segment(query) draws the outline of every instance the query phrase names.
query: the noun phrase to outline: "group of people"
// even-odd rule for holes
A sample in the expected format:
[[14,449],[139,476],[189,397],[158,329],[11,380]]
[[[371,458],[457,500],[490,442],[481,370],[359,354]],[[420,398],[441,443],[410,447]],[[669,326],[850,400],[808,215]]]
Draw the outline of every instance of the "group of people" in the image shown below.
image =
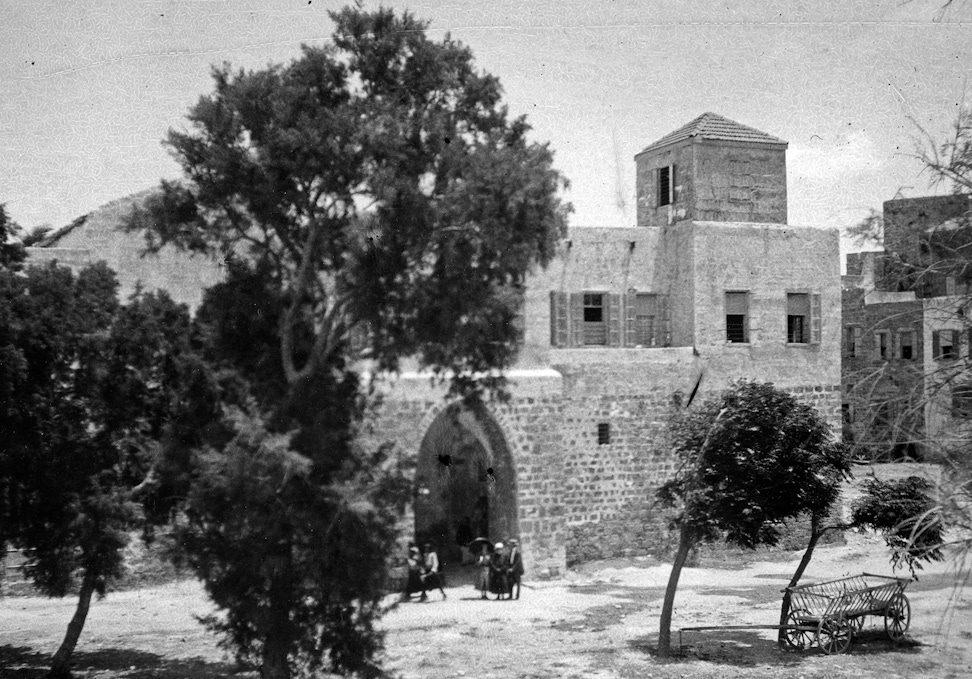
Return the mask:
[[425,542],[423,552],[413,543],[408,544],[407,567],[408,572],[406,585],[402,595],[402,600],[409,600],[414,593],[421,593],[420,602],[428,599],[427,591],[437,588],[442,595],[443,600],[448,598],[443,588],[443,581],[438,556],[431,543]]
[[[495,594],[497,600],[519,598],[522,578],[524,571],[522,554],[517,540],[512,539],[492,545],[480,538],[477,542],[480,550],[476,562],[477,570],[475,586],[480,593],[482,599],[487,599],[490,593]],[[407,580],[401,596],[403,601],[409,601],[414,594],[420,594],[419,602],[428,600],[428,592],[438,589],[442,595],[443,600],[448,598],[443,588],[443,580],[440,560],[431,542],[425,542],[421,551],[415,543],[409,543],[407,558]]]
[[[497,600],[514,598],[519,599],[523,572],[524,573],[522,555],[517,540],[511,539],[505,544],[501,542],[496,543],[491,554],[487,545],[482,545],[476,562],[478,569],[476,584],[476,589],[480,591],[481,599],[487,599],[489,593],[495,594]],[[515,588],[515,598],[513,593]]]

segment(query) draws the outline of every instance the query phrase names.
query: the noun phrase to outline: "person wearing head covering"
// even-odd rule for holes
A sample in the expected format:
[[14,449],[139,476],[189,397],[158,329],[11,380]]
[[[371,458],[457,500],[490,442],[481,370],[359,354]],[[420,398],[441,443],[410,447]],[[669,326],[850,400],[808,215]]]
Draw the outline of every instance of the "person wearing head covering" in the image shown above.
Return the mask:
[[447,598],[443,588],[440,565],[437,554],[430,541],[424,544],[425,553],[424,558],[424,571],[422,575],[423,585],[423,595],[421,600],[426,600],[426,596],[424,590],[438,588],[443,598],[443,600]]
[[481,595],[481,599],[488,599],[487,595],[490,590],[490,573],[491,557],[488,544],[483,541],[480,545],[480,551],[476,558],[477,572],[475,586]]
[[503,542],[497,542],[490,563],[490,590],[497,595],[495,600],[500,600],[504,595],[509,596],[508,577],[508,566],[507,557]]
[[508,577],[511,597],[514,587],[516,592],[515,598],[519,600],[522,576],[524,572],[522,554],[517,540],[511,539],[509,543],[508,569],[509,573]]
[[410,542],[408,548],[408,552],[406,561],[407,565],[407,579],[405,589],[402,594],[402,601],[410,600],[412,593],[421,592],[421,601],[427,598],[422,576],[422,563],[420,551],[417,546]]

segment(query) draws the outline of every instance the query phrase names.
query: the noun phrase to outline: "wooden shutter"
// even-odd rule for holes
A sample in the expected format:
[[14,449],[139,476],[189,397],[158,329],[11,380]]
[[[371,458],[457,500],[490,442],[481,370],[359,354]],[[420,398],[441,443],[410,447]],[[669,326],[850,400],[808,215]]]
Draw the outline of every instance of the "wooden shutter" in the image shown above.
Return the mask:
[[933,343],[933,359],[938,360],[941,358],[941,350],[940,335],[939,331],[935,331],[932,333]]
[[818,294],[810,294],[810,344],[821,344],[821,296]]
[[568,346],[568,319],[567,294],[563,292],[552,291],[550,294],[551,304],[550,314],[551,322],[551,345],[557,347],[564,347]]
[[671,330],[670,307],[669,300],[667,295],[659,295],[657,299],[658,307],[658,314],[660,317],[660,333],[662,346],[668,347],[672,345],[671,334]]
[[608,347],[621,347],[622,331],[621,296],[617,294],[605,294],[607,303],[605,309],[607,316]]
[[958,359],[960,358],[961,349],[960,340],[961,331],[957,330],[951,330],[952,336],[953,358]]
[[635,290],[630,290],[628,294],[624,295],[622,299],[623,312],[624,316],[624,346],[632,347],[636,346],[636,323],[635,319],[636,315],[637,294]]
[[859,326],[853,326],[853,332],[854,346],[855,350],[852,356],[858,357],[862,355],[863,348],[861,344],[862,340],[862,328]]
[[669,177],[670,185],[670,204],[674,204],[676,201],[676,166],[674,163],[670,165]]
[[584,314],[583,293],[570,293],[569,298],[569,333],[570,339],[569,346],[577,347],[585,345],[584,334]]

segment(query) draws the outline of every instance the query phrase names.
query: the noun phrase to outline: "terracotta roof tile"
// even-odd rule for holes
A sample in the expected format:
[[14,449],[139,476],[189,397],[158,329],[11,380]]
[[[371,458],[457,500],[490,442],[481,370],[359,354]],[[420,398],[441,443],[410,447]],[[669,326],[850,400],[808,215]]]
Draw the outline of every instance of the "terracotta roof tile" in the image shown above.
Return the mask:
[[704,139],[780,145],[786,146],[787,142],[758,130],[741,124],[708,111],[682,127],[664,136],[641,151],[643,153],[694,137],[698,137]]

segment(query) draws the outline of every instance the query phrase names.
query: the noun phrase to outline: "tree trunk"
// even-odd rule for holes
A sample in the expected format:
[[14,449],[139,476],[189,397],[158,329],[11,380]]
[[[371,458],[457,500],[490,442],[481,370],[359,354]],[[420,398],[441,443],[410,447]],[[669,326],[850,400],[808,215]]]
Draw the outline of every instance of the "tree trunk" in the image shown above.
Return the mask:
[[268,593],[270,600],[270,617],[271,625],[266,629],[264,638],[261,669],[261,679],[290,679],[291,673],[289,662],[289,655],[293,638],[291,625],[289,617],[290,591],[284,581],[286,577],[281,574],[289,564],[283,563],[270,570],[272,579]]
[[680,574],[693,543],[690,531],[687,526],[683,525],[680,531],[679,543],[666,590],[661,614],[658,643],[658,656],[664,658],[670,657],[671,652],[671,622],[675,595]]
[[62,679],[71,676],[70,669],[71,658],[83,628],[89,610],[91,599],[95,589],[96,577],[90,569],[86,569],[81,583],[77,608],[68,626],[64,640],[52,659],[50,671],[48,675],[52,679]]

